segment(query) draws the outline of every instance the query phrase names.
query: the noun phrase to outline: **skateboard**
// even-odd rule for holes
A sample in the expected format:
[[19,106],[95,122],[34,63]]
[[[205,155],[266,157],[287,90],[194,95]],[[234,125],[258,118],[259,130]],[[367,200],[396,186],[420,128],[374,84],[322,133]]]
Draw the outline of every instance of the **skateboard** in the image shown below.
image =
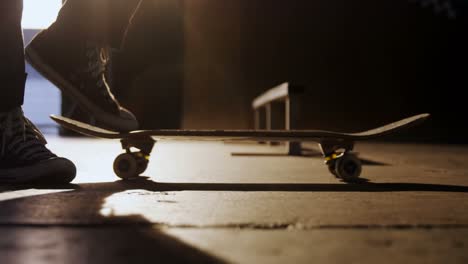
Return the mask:
[[317,142],[329,171],[336,177],[346,182],[356,181],[360,176],[362,169],[361,161],[353,151],[355,141],[369,140],[392,134],[421,123],[428,118],[430,114],[420,114],[373,129],[357,133],[343,133],[331,131],[313,130],[142,130],[126,132],[117,132],[83,123],[66,117],[52,115],[51,117],[55,122],[64,127],[82,134],[100,138],[120,140],[124,152],[115,159],[113,166],[115,174],[122,179],[136,178],[146,170],[149,162],[150,155],[156,142],[161,140],[234,141],[264,141],[287,142]]

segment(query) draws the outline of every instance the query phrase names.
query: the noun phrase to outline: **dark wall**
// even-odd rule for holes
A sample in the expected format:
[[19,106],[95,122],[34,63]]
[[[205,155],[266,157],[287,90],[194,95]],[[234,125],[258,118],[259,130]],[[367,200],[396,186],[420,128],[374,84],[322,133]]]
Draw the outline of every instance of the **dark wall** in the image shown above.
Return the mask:
[[182,126],[188,128],[247,128],[252,126],[251,100],[265,90],[285,81],[306,86],[307,90],[302,99],[302,114],[299,128],[316,128],[354,131],[364,129],[420,112],[432,112],[433,118],[425,125],[408,136],[443,141],[464,141],[467,131],[464,90],[467,86],[467,42],[464,37],[466,30],[466,7],[455,6],[456,18],[435,6],[422,7],[418,1],[397,0],[391,1],[376,1],[366,0],[355,2],[340,0],[313,1],[291,0],[217,1],[213,0],[147,1],[131,32],[127,49],[116,61],[118,81],[117,90],[122,101],[137,113],[145,128],[172,128]]
[[461,19],[452,20],[443,14],[435,15],[433,11],[405,1],[366,1],[353,2],[336,0],[324,1],[263,1],[257,0],[244,3],[242,55],[244,76],[252,96],[260,92],[258,88],[269,87],[286,80],[307,86],[308,90],[303,100],[301,128],[319,128],[352,131],[374,126],[416,113],[431,112],[433,117],[426,127],[418,131],[418,137],[447,140],[455,134],[460,140],[468,130],[464,120],[468,111],[464,107],[463,88],[468,86],[466,75],[467,44],[464,39],[465,25]]
[[138,118],[142,128],[177,128],[181,127],[182,114],[183,86],[184,72],[183,68],[184,52],[183,11],[183,2],[175,0],[148,0],[143,3],[135,17],[129,31],[123,52],[115,53],[112,67],[113,73],[113,85],[116,95],[123,104],[133,111]]
[[185,71],[184,80],[184,115],[183,126],[190,128],[241,128],[250,126],[247,116],[251,113],[248,104],[251,99],[246,92],[246,88],[243,83],[241,53],[242,36],[241,19],[241,1],[233,0],[224,1],[204,0],[185,0],[184,30],[185,40],[184,50],[185,54],[184,67]]

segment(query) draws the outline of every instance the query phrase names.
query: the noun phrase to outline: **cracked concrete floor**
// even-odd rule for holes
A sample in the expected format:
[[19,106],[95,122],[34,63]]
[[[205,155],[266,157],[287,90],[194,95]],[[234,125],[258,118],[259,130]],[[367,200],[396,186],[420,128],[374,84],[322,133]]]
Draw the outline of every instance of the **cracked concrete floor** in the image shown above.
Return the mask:
[[213,263],[309,263],[316,261],[327,263],[410,263],[468,263],[468,147],[461,146],[373,143],[358,144],[356,149],[369,166],[364,166],[363,177],[369,180],[363,184],[345,184],[332,177],[314,151],[307,157],[287,157],[279,155],[230,156],[232,152],[281,152],[283,148],[252,144],[234,144],[187,142],[162,142],[157,144],[145,179],[126,182],[117,181],[112,171],[112,161],[120,152],[118,142],[77,138],[72,139],[50,138],[50,145],[58,154],[66,156],[75,161],[79,169],[78,176],[73,185],[37,188],[25,186],[1,186],[0,191],[0,263],[147,263],[151,261]]

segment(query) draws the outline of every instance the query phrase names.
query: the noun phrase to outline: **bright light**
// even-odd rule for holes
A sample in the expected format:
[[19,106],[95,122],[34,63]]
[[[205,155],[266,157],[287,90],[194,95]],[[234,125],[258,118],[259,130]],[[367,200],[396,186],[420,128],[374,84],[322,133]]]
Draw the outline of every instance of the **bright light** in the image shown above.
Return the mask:
[[55,193],[68,192],[73,191],[73,189],[24,189],[26,190],[6,191],[0,193],[0,201],[4,201],[13,200],[29,197],[46,195]]
[[54,22],[60,9],[62,4],[62,0],[24,0],[24,4],[23,17],[22,24],[23,28],[32,29],[39,29],[46,28],[53,22]]

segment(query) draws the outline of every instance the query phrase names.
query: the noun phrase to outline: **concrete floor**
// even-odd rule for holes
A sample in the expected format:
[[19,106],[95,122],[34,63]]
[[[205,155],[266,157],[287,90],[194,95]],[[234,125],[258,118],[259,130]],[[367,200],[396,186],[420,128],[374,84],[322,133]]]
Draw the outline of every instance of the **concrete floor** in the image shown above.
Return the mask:
[[162,142],[157,144],[149,168],[145,174],[150,178],[125,182],[117,180],[112,171],[112,160],[120,153],[119,142],[90,139],[65,139],[51,137],[50,146],[58,153],[75,161],[79,169],[77,178],[72,185],[36,188],[29,186],[0,186],[0,263],[147,263],[161,261],[179,263],[312,263],[444,263],[468,263],[468,147],[463,146],[368,143],[357,145],[357,150],[368,165],[364,167],[363,176],[369,182],[361,184],[344,184],[330,175],[315,151],[309,157],[261,156],[231,156],[231,152],[280,152],[283,148],[249,144],[199,143],[195,142]]

